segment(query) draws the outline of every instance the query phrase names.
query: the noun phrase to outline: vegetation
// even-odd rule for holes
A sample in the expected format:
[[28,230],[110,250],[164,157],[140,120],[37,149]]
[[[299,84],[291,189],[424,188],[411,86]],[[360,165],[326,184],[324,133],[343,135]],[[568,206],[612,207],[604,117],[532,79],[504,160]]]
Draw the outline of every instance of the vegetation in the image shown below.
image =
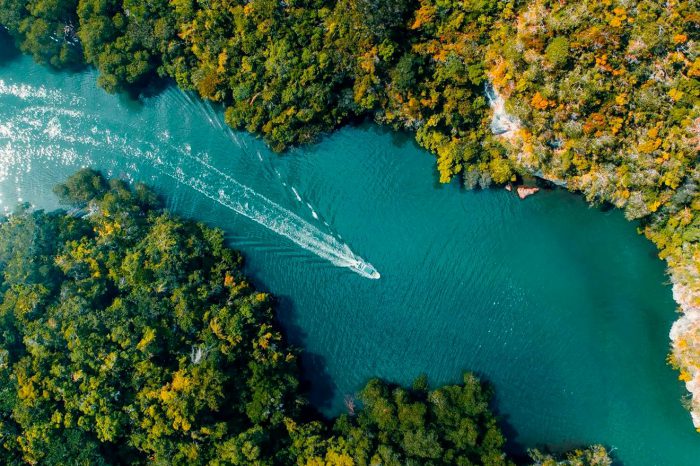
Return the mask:
[[82,55],[76,37],[77,16],[76,11],[77,2],[73,0],[54,0],[36,1],[14,0],[0,0],[0,24],[16,37],[18,45],[23,52],[31,54],[37,62],[50,64],[56,67],[71,66],[82,62]]
[[[533,173],[583,193],[590,202],[614,204],[629,218],[642,220],[642,232],[658,246],[661,258],[669,262],[676,299],[687,314],[674,326],[672,363],[681,369],[681,377],[691,388],[700,386],[700,174],[697,165],[700,141],[700,11],[697,2],[682,0],[341,0],[212,0],[206,1],[183,0],[0,0],[0,22],[13,36],[20,48],[42,62],[59,67],[85,62],[98,68],[100,85],[113,92],[157,75],[173,78],[179,86],[226,106],[226,121],[232,126],[260,134],[276,151],[311,140],[351,119],[370,115],[378,122],[415,131],[417,143],[436,154],[440,180],[447,183],[457,175],[468,189],[505,183]],[[491,112],[483,90],[489,85],[505,100],[514,126],[504,135],[494,136],[489,127]],[[700,429],[700,388],[693,404]]]
[[299,411],[295,354],[280,343],[281,335],[272,325],[271,297],[255,291],[240,273],[241,256],[224,246],[222,232],[176,218],[158,209],[157,197],[142,185],[133,190],[118,180],[107,183],[98,173],[84,170],[56,189],[62,200],[76,207],[72,214],[20,211],[0,225],[0,269],[2,276],[0,315],[0,421],[0,439],[15,463],[66,464],[94,464],[139,463],[148,458],[159,464],[241,463],[273,459],[283,445],[284,419]]
[[377,464],[390,465],[423,464],[446,465],[512,465],[501,451],[505,441],[489,408],[490,392],[473,374],[465,374],[462,385],[443,387],[429,392],[425,378],[418,378],[411,390],[389,385],[379,380],[371,380],[360,394],[361,410],[355,411],[354,402],[349,400],[349,413],[338,418],[333,427],[332,437],[317,441],[319,429],[318,423],[302,427],[292,426],[291,431],[298,464],[322,465],[327,464]]
[[284,464],[315,465],[413,464],[512,465],[503,451],[505,441],[489,408],[490,389],[468,373],[461,384],[428,390],[426,378],[419,378],[410,390],[375,380],[368,382],[357,403],[348,402],[348,413],[331,422],[309,418],[299,387],[296,351],[288,347],[274,322],[271,296],[253,289],[241,272],[242,256],[225,246],[222,231],[175,217],[161,209],[157,196],[143,184],[132,188],[118,180],[106,181],[100,174],[85,168],[55,189],[61,201],[71,206],[71,210],[48,213],[21,208],[0,222],[0,443],[3,464],[80,465],[136,464],[191,465],[261,465]]
[[599,445],[595,445],[585,449],[580,449],[574,450],[563,455],[556,455],[546,454],[534,449],[529,453],[537,466],[610,466],[612,463],[605,449]]

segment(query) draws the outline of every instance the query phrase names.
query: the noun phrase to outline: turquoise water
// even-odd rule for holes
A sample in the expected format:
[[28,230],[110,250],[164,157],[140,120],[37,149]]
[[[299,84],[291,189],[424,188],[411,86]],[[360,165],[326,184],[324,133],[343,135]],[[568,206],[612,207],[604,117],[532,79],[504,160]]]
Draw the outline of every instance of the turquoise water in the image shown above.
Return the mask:
[[[665,360],[675,307],[662,265],[653,249],[618,212],[588,208],[580,198],[561,191],[543,192],[522,202],[506,191],[463,192],[457,185],[438,185],[432,158],[407,137],[369,125],[343,129],[313,146],[297,149],[280,158],[251,136],[225,130],[218,110],[172,88],[140,100],[107,95],[96,87],[94,73],[56,74],[0,48],[0,151],[0,210],[11,209],[19,199],[46,208],[56,207],[50,187],[81,166],[92,166],[115,176],[148,182],[165,195],[170,209],[224,228],[232,245],[246,252],[248,271],[258,284],[279,297],[279,316],[291,341],[305,349],[303,361],[313,403],[328,416],[342,411],[344,396],[355,392],[373,375],[404,383],[425,372],[433,384],[459,381],[462,370],[475,370],[493,382],[497,391],[496,407],[511,439],[523,446],[547,445],[557,448],[596,442],[612,446],[618,462],[628,465],[696,465],[700,456],[700,440],[679,401],[684,392]],[[369,280],[351,269],[362,258],[377,269],[382,279]]]

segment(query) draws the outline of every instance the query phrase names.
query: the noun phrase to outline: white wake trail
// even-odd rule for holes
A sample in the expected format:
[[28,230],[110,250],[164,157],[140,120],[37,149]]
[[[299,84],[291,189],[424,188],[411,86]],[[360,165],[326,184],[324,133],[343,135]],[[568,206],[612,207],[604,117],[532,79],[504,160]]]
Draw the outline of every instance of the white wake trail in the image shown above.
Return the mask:
[[346,267],[366,278],[377,279],[381,276],[372,265],[353,253],[348,246],[327,233],[323,232],[302,218],[249,188],[210,164],[191,155],[183,152],[183,158],[177,166],[159,157],[152,157],[152,161],[159,171],[196,190],[205,196],[287,238],[299,246],[340,267]]
[[[352,252],[348,246],[329,234],[322,231],[296,214],[254,191],[207,162],[196,157],[190,151],[163,141],[173,149],[169,158],[156,144],[145,141],[134,141],[107,129],[100,129],[80,111],[64,111],[59,105],[55,109],[35,106],[21,111],[12,119],[0,125],[0,141],[5,140],[5,144],[0,144],[0,182],[18,170],[28,173],[33,162],[58,163],[65,166],[84,165],[91,159],[87,156],[95,151],[119,151],[123,156],[121,165],[133,170],[145,163],[155,168],[158,172],[194,189],[208,198],[290,240],[300,247],[340,267],[346,267],[364,277],[377,280],[381,276],[372,265]],[[29,94],[40,99],[53,98],[51,91],[24,88],[5,84],[0,80],[0,95],[4,93],[29,100]],[[111,158],[115,169],[118,158]],[[84,127],[84,123],[91,124],[89,128]]]

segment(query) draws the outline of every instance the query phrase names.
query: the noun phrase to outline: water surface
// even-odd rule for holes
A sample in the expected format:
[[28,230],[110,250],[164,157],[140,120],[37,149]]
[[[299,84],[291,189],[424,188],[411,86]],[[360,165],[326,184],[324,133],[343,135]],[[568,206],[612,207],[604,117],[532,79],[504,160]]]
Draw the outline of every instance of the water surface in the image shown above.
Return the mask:
[[[696,465],[700,456],[700,440],[679,401],[684,393],[674,373],[665,363],[669,331],[675,307],[663,268],[653,249],[617,211],[590,210],[580,198],[561,191],[544,192],[522,202],[506,191],[463,192],[458,186],[437,184],[433,158],[402,135],[389,133],[370,125],[343,129],[320,142],[279,157],[251,136],[224,129],[219,111],[173,88],[139,101],[105,94],[95,86],[95,73],[59,74],[33,64],[29,59],[5,53],[0,57],[0,212],[22,200],[46,208],[57,207],[50,187],[82,166],[92,166],[114,176],[151,183],[166,196],[169,208],[225,229],[232,245],[246,253],[248,271],[258,284],[279,297],[279,315],[291,341],[305,349],[304,370],[311,383],[310,399],[327,416],[343,411],[343,401],[374,375],[405,384],[425,372],[433,384],[459,381],[462,370],[475,370],[493,382],[498,393],[496,405],[508,426],[510,438],[521,444],[562,447],[598,442],[612,446],[617,459],[627,465]],[[337,257],[363,257],[381,273],[380,280],[363,279]]]

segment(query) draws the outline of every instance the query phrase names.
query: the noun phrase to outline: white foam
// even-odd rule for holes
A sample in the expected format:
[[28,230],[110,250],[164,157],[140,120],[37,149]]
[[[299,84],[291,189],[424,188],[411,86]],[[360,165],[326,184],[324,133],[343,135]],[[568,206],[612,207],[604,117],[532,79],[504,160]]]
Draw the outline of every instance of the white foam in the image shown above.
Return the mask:
[[[155,143],[130,139],[90,121],[79,110],[64,110],[65,98],[58,92],[27,86],[8,85],[0,79],[0,95],[12,95],[23,99],[44,98],[61,98],[56,107],[42,106],[27,108],[0,124],[0,140],[6,140],[6,144],[0,146],[0,181],[21,172],[28,173],[33,163],[41,163],[46,166],[59,165],[75,167],[91,165],[89,155],[92,149],[107,149],[115,154],[114,160],[102,160],[101,167],[111,162],[116,173],[123,169],[115,165],[119,159],[119,166],[127,166],[132,174],[145,164],[155,167],[159,172],[188,186],[216,202],[290,240],[295,244],[340,267],[346,267],[367,278],[380,278],[374,267],[352,252],[348,246],[329,234],[323,232],[302,218],[249,188],[210,164],[207,160],[201,160],[194,156],[190,144],[172,144],[163,132],[157,133],[161,138]],[[203,108],[217,128],[212,108]],[[303,201],[296,189],[291,187],[298,202]],[[314,218],[318,219],[318,214],[308,205]]]
[[180,164],[176,167],[170,162],[162,162],[158,167],[161,172],[196,190],[205,196],[287,238],[299,246],[327,260],[337,266],[346,267],[367,278],[380,278],[372,265],[353,253],[347,245],[340,242],[332,236],[321,231],[295,214],[261,195],[212,166],[198,159],[188,157],[180,160]]

